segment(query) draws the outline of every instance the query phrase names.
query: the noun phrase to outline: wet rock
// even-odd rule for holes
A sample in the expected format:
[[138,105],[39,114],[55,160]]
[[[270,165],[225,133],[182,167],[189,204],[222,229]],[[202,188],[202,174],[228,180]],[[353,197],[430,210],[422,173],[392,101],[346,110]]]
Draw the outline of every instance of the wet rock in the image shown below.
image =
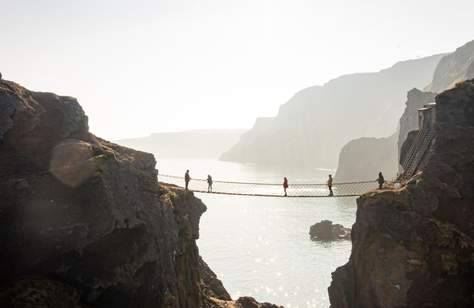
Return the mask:
[[309,236],[310,234],[311,239],[318,240],[327,241],[345,239],[350,240],[351,236],[351,228],[346,228],[339,224],[334,224],[328,220],[324,220],[320,222],[315,224],[310,227]]

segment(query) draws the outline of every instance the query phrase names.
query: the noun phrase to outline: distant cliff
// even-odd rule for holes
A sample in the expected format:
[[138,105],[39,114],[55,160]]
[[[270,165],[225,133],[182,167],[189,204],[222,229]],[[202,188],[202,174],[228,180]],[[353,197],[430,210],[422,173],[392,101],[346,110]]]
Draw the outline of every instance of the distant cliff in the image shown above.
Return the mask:
[[239,139],[245,130],[191,130],[191,131],[160,133],[153,134],[147,137],[117,140],[116,142],[122,145],[144,151],[154,153],[160,158],[217,158],[223,153],[231,148]]
[[116,308],[179,307],[223,307],[229,304],[239,307],[257,307],[257,302],[247,298],[239,299],[248,306],[233,303],[220,282],[199,256],[196,240],[199,236],[199,220],[207,207],[191,193],[157,182],[154,155],[123,147],[101,139],[88,132],[88,119],[75,98],[46,93],[30,91],[12,82],[0,80],[0,307],[112,307]]
[[375,180],[379,172],[383,172],[384,176],[387,180],[394,178],[397,172],[396,168],[398,156],[396,142],[398,135],[394,134],[387,138],[371,138],[365,137],[353,140],[343,147],[339,156],[339,162],[335,177],[335,182],[362,181]]
[[[399,121],[398,134],[398,138],[394,139],[390,138],[371,139],[363,138],[356,139],[351,141],[343,147],[339,157],[339,162],[336,175],[336,181],[353,181],[365,178],[368,172],[373,173],[373,171],[379,169],[388,175],[395,175],[398,170],[398,158],[394,159],[392,150],[394,146],[398,148],[398,153],[400,153],[401,147],[407,136],[410,131],[418,129],[418,117],[417,110],[426,104],[434,101],[435,93],[431,92],[423,92],[417,89],[413,89],[408,92],[404,111]],[[431,84],[425,88],[437,92],[445,90],[455,85],[456,82],[470,78],[474,78],[474,40],[457,49],[454,52],[443,57],[437,66]],[[381,153],[374,158],[375,152]],[[373,141],[368,144],[368,140]]]
[[334,272],[329,294],[332,308],[381,307],[385,308],[406,307],[420,308],[427,307],[473,307],[474,249],[474,124],[474,80],[470,80],[436,96],[436,136],[421,167],[422,173],[417,175],[405,186],[397,190],[385,190],[368,193],[358,199],[357,217],[352,229],[352,252],[349,262]]
[[[426,104],[434,102],[436,94],[431,92],[423,92],[417,89],[413,89],[408,92],[405,110],[400,119],[399,126],[399,132],[397,140],[397,144],[398,158],[400,153],[402,146],[407,137],[409,132],[416,130],[418,130],[418,109],[422,108]],[[399,165],[397,164],[392,167],[394,168]],[[397,157],[397,163],[399,160]]]
[[414,87],[423,87],[431,82],[434,70],[442,55],[401,62],[387,69],[374,73],[364,73],[348,75],[337,78],[324,85],[307,88],[294,95],[286,104],[282,105],[276,118],[266,118],[262,124],[258,120],[253,129],[243,135],[238,143],[222,156],[223,160],[254,163],[311,167],[334,167],[337,163],[339,151],[345,143],[361,136],[383,137],[391,134],[396,130],[397,120],[403,112],[403,97],[407,90]]
[[442,58],[436,68],[432,83],[427,88],[428,91],[435,92],[441,92],[454,86],[457,82],[469,79],[474,78],[474,40],[473,40],[460,47],[454,52]]

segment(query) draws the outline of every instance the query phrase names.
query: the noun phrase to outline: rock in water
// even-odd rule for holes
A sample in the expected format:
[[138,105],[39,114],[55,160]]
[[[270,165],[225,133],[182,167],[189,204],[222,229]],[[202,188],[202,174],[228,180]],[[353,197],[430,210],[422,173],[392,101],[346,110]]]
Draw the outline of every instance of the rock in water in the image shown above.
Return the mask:
[[311,238],[315,240],[319,240],[328,241],[333,240],[346,239],[350,240],[351,236],[351,228],[346,228],[339,224],[334,224],[328,220],[324,220],[311,226],[309,233]]
[[[1,80],[0,85],[0,286],[0,307],[14,307],[14,302],[23,307],[186,307],[213,307],[217,305],[209,294],[228,300],[228,294],[209,268],[202,268],[195,240],[199,237],[199,219],[207,207],[192,194],[166,185],[158,186],[154,155],[119,146],[89,134],[87,117],[75,99],[50,93],[32,92],[12,82]],[[204,285],[200,275],[205,271],[215,280],[211,286]]]
[[436,97],[436,136],[421,167],[422,173],[417,175],[405,186],[398,190],[374,191],[358,198],[357,218],[352,231],[352,252],[349,262],[335,271],[328,291],[332,308],[367,307],[474,307],[474,205],[474,79],[457,85],[454,89],[443,92]]

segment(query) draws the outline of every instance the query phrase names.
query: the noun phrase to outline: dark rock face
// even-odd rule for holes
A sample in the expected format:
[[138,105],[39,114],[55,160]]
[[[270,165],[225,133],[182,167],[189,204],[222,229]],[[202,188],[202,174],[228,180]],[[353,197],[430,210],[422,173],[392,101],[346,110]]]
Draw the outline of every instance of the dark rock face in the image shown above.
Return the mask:
[[405,186],[398,190],[389,190],[368,193],[357,200],[358,206],[356,222],[352,230],[352,252],[349,262],[335,271],[329,291],[331,307],[336,308],[359,307],[474,307],[474,277],[474,166],[474,79],[463,83],[451,90],[444,92],[436,97],[437,108],[436,137],[430,148],[427,160],[422,172],[415,177]]
[[29,297],[18,293],[27,286],[39,294],[38,302],[53,301],[48,307],[73,307],[80,304],[89,307],[206,307],[209,297],[202,291],[199,267],[200,259],[195,241],[199,236],[199,219],[207,207],[190,193],[157,183],[154,156],[116,145],[96,137],[88,132],[87,117],[75,99],[47,93],[31,92],[12,82],[0,81],[0,273],[0,285],[4,286],[0,293],[1,307],[13,306],[13,301],[27,301]]
[[328,220],[324,220],[320,222],[315,224],[310,227],[309,236],[310,234],[311,239],[318,240],[327,241],[345,239],[350,240],[351,236],[351,228],[346,228],[339,224],[334,224]]

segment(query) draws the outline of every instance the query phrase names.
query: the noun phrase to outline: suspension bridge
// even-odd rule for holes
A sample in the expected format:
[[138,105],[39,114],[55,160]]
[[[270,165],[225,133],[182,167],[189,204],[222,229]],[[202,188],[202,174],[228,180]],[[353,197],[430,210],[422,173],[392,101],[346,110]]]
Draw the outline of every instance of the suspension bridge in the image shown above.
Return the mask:
[[[208,191],[208,184],[206,179],[193,179],[189,182],[188,189],[193,192],[226,195],[265,197],[305,198],[326,197],[354,197],[359,196],[368,191],[378,188],[378,184],[376,180],[370,181],[349,182],[341,183],[332,183],[333,196],[329,196],[329,189],[327,183],[290,183],[287,192],[287,196],[284,195],[283,183],[241,182],[213,180],[212,191]],[[176,185],[180,187],[184,187],[184,176],[161,174],[159,176],[160,181]]]
[[[226,195],[251,196],[264,197],[294,197],[298,198],[333,197],[354,197],[359,196],[367,192],[378,188],[377,180],[335,183],[332,184],[332,188],[333,194],[330,195],[330,191],[327,183],[289,183],[286,196],[283,187],[283,181],[279,183],[245,182],[224,181],[218,180],[213,182],[212,191],[208,190],[208,183],[206,179],[191,179],[188,186],[188,190],[198,193],[208,193]],[[394,182],[393,184],[403,184],[416,174],[420,169],[426,159],[432,145],[436,138],[436,132],[434,128],[434,124],[436,119],[436,103],[425,104],[423,108],[418,109],[419,128],[405,154],[401,164],[403,171]],[[160,174],[159,180],[182,187],[184,183],[184,176],[180,176]]]

